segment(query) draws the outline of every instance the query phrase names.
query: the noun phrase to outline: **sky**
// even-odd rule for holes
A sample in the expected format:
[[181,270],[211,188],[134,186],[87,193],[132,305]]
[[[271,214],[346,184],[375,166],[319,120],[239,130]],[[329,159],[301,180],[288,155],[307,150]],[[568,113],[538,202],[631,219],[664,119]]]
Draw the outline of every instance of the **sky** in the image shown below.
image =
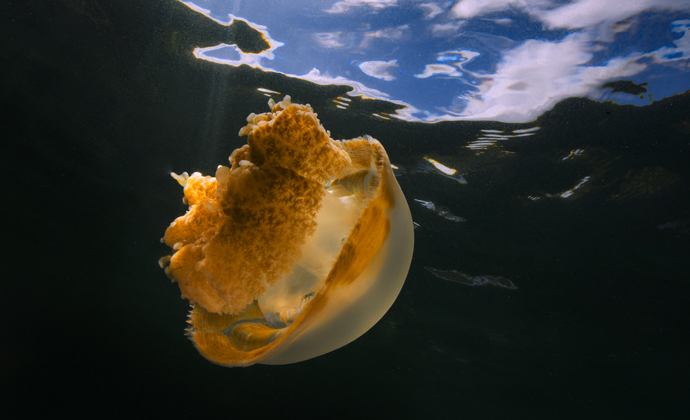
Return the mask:
[[[394,114],[376,116],[428,123],[450,120],[485,120],[521,123],[530,122],[568,97],[585,97],[595,100],[642,106],[690,90],[690,3],[686,0],[471,0],[448,1],[348,0],[344,1],[308,0],[297,2],[286,0],[194,0],[182,2],[192,9],[226,26],[239,19],[261,32],[272,47],[258,54],[243,53],[234,45],[221,45],[195,49],[196,58],[231,66],[248,65],[267,72],[275,72],[321,84],[351,85],[350,95],[388,101],[403,107]],[[634,94],[604,85],[616,81],[630,81],[629,86],[640,86]]]

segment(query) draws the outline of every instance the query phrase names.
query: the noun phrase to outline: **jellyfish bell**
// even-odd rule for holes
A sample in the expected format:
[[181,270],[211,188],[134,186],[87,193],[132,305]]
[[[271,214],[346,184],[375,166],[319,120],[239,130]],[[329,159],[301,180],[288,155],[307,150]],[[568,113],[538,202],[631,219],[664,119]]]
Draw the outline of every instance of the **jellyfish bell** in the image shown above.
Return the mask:
[[368,136],[342,141],[332,140],[309,105],[292,104],[287,96],[281,103],[269,102],[271,112],[247,117],[248,125],[240,130],[240,135],[248,135],[248,144],[234,151],[230,158],[231,166],[219,166],[214,177],[192,174],[172,175],[184,188],[185,202],[190,205],[187,213],[174,221],[166,231],[163,241],[172,248],[172,255],[161,258],[160,264],[192,305],[187,333],[201,354],[212,362],[226,366],[247,366],[253,364],[289,364],[309,359],[342,347],[365,333],[386,313],[400,292],[410,265],[413,248],[413,225],[408,206],[392,171],[388,157],[380,142]]

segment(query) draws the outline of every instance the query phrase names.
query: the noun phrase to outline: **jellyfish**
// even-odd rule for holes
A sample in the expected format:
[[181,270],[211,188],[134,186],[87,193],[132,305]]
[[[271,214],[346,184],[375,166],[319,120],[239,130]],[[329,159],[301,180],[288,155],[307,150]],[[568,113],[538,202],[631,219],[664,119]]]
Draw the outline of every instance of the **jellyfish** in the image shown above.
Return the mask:
[[190,209],[168,227],[162,240],[173,252],[158,261],[170,279],[178,284],[183,298],[190,301],[187,334],[201,354],[211,362],[228,367],[257,364],[289,364],[313,358],[342,347],[365,333],[387,312],[400,292],[409,269],[413,250],[413,224],[407,203],[392,171],[388,156],[380,143],[369,136],[340,141],[332,140],[310,106],[294,104],[287,95],[282,102],[269,101],[270,112],[250,116],[238,135],[247,137],[247,144],[231,153],[229,166],[218,166],[214,177],[195,173],[171,174],[184,188],[184,200]]

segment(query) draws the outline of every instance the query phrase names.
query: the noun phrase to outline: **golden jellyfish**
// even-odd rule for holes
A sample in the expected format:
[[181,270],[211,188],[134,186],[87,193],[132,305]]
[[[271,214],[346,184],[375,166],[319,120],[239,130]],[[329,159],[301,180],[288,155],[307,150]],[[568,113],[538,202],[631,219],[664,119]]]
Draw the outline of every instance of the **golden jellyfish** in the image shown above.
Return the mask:
[[158,261],[169,277],[179,285],[183,297],[191,302],[187,333],[200,353],[211,362],[226,366],[246,366],[254,364],[289,364],[312,358],[342,347],[365,333],[386,313],[400,292],[409,269],[413,250],[413,227],[409,208],[392,171],[388,157],[380,142],[368,136],[344,141],[332,140],[309,105],[292,104],[288,95],[282,102],[269,101],[271,112],[248,116],[248,123],[238,134],[248,136],[248,144],[234,151],[230,157],[231,167],[219,166],[214,177],[195,173],[171,174],[184,188],[184,198],[190,209],[168,227],[162,240],[172,248],[172,254]]

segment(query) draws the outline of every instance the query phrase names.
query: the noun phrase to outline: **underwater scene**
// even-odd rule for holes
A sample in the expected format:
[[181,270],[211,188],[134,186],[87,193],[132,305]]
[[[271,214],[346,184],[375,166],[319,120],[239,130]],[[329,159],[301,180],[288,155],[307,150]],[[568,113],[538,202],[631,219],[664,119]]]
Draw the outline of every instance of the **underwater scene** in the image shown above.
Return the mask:
[[5,332],[0,340],[0,397],[8,419],[62,416],[164,418],[278,417],[282,418],[673,419],[690,416],[690,122],[690,3],[678,0],[424,0],[244,0],[8,0],[0,17],[2,86],[5,239]]

